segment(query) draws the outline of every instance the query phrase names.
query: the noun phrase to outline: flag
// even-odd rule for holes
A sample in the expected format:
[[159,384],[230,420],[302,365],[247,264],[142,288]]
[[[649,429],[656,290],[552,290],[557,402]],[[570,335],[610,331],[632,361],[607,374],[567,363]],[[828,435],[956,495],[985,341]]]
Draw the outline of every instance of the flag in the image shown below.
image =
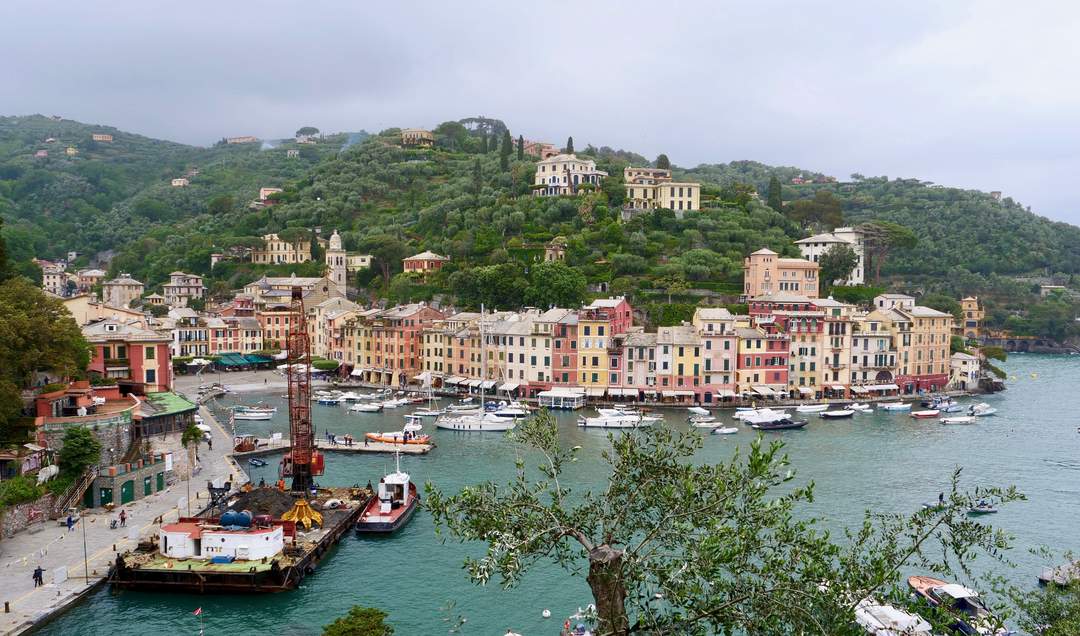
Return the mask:
[[194,615],[199,616],[202,614],[202,608],[200,607],[193,611],[193,613]]

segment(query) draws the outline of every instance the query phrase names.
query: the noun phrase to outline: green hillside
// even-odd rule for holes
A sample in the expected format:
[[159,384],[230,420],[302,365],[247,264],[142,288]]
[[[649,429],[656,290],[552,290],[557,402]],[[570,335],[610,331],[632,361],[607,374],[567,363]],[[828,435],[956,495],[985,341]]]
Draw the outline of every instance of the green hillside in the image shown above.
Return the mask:
[[[1036,275],[1071,285],[1080,271],[1080,228],[1039,217],[1007,198],[911,180],[861,177],[839,182],[809,170],[743,161],[674,169],[676,177],[703,182],[703,210],[680,219],[671,211],[656,211],[622,222],[622,167],[646,161],[631,151],[589,146],[577,153],[594,158],[611,176],[600,189],[575,197],[531,197],[534,160],[502,155],[504,122],[477,118],[439,125],[434,149],[401,149],[396,128],[369,137],[339,135],[325,137],[317,144],[187,146],[65,120],[34,116],[0,119],[0,207],[14,261],[60,256],[70,249],[90,254],[112,249],[112,272],[124,270],[154,286],[176,269],[205,274],[215,293],[224,294],[264,272],[311,274],[319,271],[318,263],[289,268],[226,262],[210,270],[209,253],[257,243],[263,233],[341,232],[348,250],[375,254],[377,266],[355,281],[365,294],[400,301],[450,297],[465,305],[515,306],[545,302],[535,265],[545,243],[558,235],[566,239],[569,272],[542,271],[569,286],[571,300],[587,293],[631,293],[638,304],[651,306],[659,321],[677,320],[705,298],[719,303],[740,293],[742,256],[763,246],[794,256],[793,240],[842,224],[890,221],[909,228],[918,239],[914,247],[893,249],[881,262],[882,284],[922,293],[979,294],[987,298],[994,323],[1024,320]],[[426,248],[452,257],[451,265],[425,281],[400,274],[400,258]],[[247,206],[260,186],[285,186],[280,204],[255,211]],[[780,212],[765,205],[773,178],[780,182]],[[188,187],[172,188],[169,181],[193,168],[199,169]],[[90,141],[93,132],[112,133],[112,143]],[[69,145],[79,150],[73,158],[63,152]],[[48,158],[34,157],[37,150],[49,150]],[[286,157],[288,149],[298,149],[300,157]]]

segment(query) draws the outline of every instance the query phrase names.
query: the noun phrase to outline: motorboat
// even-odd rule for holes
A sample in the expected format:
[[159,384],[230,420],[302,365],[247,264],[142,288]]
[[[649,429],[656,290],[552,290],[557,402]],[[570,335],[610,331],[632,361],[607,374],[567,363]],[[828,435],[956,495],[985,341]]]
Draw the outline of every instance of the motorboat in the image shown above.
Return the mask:
[[516,426],[516,419],[499,417],[489,413],[448,413],[436,419],[435,426],[441,429],[471,432],[502,432],[513,430]]
[[342,402],[341,398],[337,396],[323,396],[316,399],[317,404],[325,406],[336,406]]
[[780,411],[766,408],[743,411],[737,411],[732,417],[739,419],[748,424],[782,420],[788,418],[787,411]]
[[935,409],[931,409],[927,410],[911,411],[911,417],[918,419],[929,419],[936,418],[940,415],[940,411]]
[[866,403],[857,403],[857,402],[849,405],[845,408],[861,412],[872,412],[873,408],[870,404]]
[[380,403],[356,403],[348,406],[348,411],[352,412],[367,413],[374,413],[381,412],[384,406]]
[[906,411],[910,410],[912,405],[910,403],[896,402],[891,402],[887,403],[878,403],[878,409],[891,412]]
[[795,410],[799,413],[819,413],[828,409],[830,405],[828,404],[805,404],[797,406]]
[[951,417],[944,417],[940,420],[942,424],[951,425],[970,425],[976,423],[976,418],[973,416],[953,416]]
[[970,406],[968,412],[969,415],[976,417],[993,416],[997,411],[997,409],[984,402]]
[[849,408],[847,409],[843,409],[832,411],[825,411],[820,413],[819,416],[824,419],[837,419],[850,418],[855,414],[855,410]]
[[277,409],[273,407],[241,406],[237,406],[233,408],[233,418],[237,420],[271,420]]
[[396,463],[395,472],[385,475],[378,484],[377,496],[369,501],[356,524],[356,532],[361,533],[392,533],[404,526],[414,514],[419,501],[419,497],[415,484],[411,482],[410,475],[400,470],[400,453],[395,454]]
[[266,461],[259,458],[251,458],[248,462],[250,466],[255,467],[263,467],[267,465]]
[[578,425],[585,428],[613,428],[618,429],[637,428],[651,425],[654,421],[650,418],[646,418],[639,414],[623,414],[619,415],[602,415],[595,417],[587,417],[583,416],[578,418]]
[[466,398],[457,403],[451,405],[446,408],[448,413],[465,412],[475,412],[480,410],[480,406],[471,398]]
[[989,514],[995,514],[999,510],[986,500],[979,500],[975,505],[969,508],[968,514],[974,516],[979,516]]
[[408,400],[402,399],[392,399],[381,402],[383,408],[391,409],[395,408],[399,408],[404,406],[408,404]]
[[954,631],[963,634],[994,636],[1007,636],[1017,633],[1004,628],[994,629],[993,625],[995,621],[991,613],[975,591],[955,583],[948,583],[942,580],[926,576],[912,576],[907,579],[908,585],[916,594],[933,607],[942,607],[958,617],[949,627]]
[[712,429],[711,434],[718,435],[728,435],[737,433],[739,429],[736,427],[716,427]]
[[406,415],[403,430],[391,432],[373,432],[365,433],[365,438],[372,441],[394,444],[429,444],[432,436],[422,433],[423,427],[421,419],[414,415]]
[[803,420],[797,421],[785,418],[785,419],[751,424],[755,430],[782,430],[801,429],[807,425],[807,421]]
[[719,421],[717,418],[711,415],[693,415],[688,418],[688,422],[694,427],[701,428],[712,428],[718,425]]
[[340,398],[342,401],[351,402],[359,401],[364,398],[358,394],[348,391],[350,392],[345,392],[340,395]]
[[933,636],[932,625],[916,614],[909,613],[890,605],[880,603],[871,597],[867,597],[859,602],[855,608],[855,615],[856,623],[865,630],[866,634],[874,636]]
[[421,417],[437,417],[442,415],[446,412],[444,410],[427,408],[421,408],[421,409],[414,410],[412,414]]
[[489,412],[498,417],[521,418],[527,417],[530,413],[528,407],[524,404],[515,401],[508,403],[502,402],[495,410]]
[[639,417],[644,424],[655,424],[663,421],[663,416],[657,413],[648,413],[639,409],[623,406],[616,406],[611,408],[597,408],[597,413],[602,417]]
[[947,413],[960,412],[964,408],[951,398],[947,397],[938,396],[928,400],[924,400],[922,404],[927,408],[937,410],[943,413]]
[[687,408],[687,411],[693,416],[706,416],[710,415],[710,412],[702,407],[692,406]]

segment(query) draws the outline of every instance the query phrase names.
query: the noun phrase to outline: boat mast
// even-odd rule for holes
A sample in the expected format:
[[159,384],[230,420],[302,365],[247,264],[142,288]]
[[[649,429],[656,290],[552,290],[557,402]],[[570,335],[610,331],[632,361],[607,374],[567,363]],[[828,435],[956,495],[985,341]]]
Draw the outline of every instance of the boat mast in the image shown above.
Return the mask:
[[482,302],[481,309],[480,329],[481,343],[481,372],[480,413],[482,417],[485,411],[485,393],[484,384],[486,379],[487,361],[487,355],[486,338],[484,329],[485,313],[485,308]]

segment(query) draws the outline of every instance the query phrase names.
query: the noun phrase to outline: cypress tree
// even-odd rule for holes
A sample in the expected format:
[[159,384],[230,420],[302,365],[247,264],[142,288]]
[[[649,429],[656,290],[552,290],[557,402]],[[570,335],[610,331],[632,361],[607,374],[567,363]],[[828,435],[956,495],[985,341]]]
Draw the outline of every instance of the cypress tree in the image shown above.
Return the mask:
[[520,162],[524,160],[524,142],[523,135],[519,135],[518,142],[517,154],[517,158]]
[[567,142],[565,152],[568,154],[573,154],[574,150],[573,137],[569,136]]
[[655,167],[659,169],[670,169],[671,167],[670,161],[666,154],[661,153],[657,158],[655,162]]
[[513,150],[513,145],[511,136],[508,130],[505,130],[503,134],[502,143],[500,150],[500,153],[504,156],[508,157],[512,154]]
[[779,179],[774,175],[770,178],[767,195],[767,205],[771,208],[780,213],[783,212],[781,185]]

